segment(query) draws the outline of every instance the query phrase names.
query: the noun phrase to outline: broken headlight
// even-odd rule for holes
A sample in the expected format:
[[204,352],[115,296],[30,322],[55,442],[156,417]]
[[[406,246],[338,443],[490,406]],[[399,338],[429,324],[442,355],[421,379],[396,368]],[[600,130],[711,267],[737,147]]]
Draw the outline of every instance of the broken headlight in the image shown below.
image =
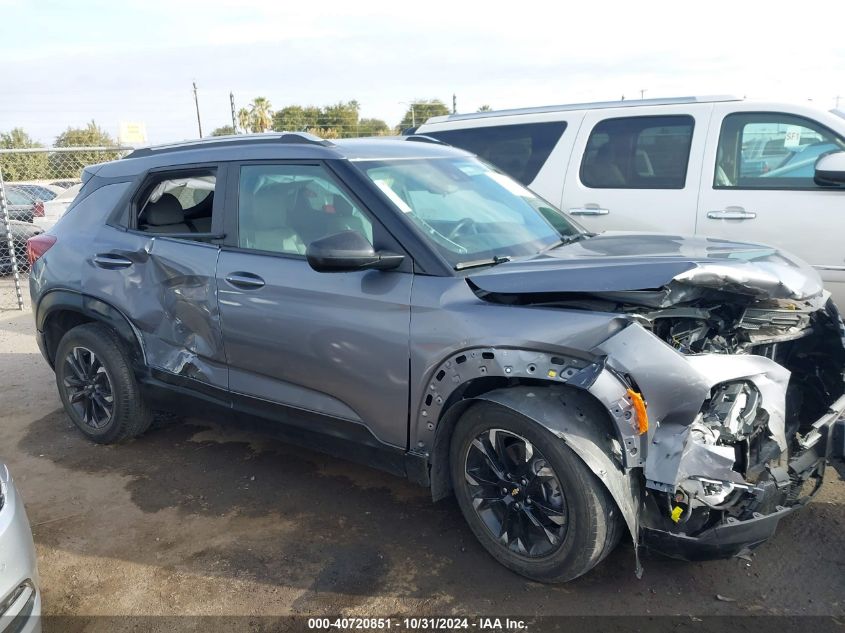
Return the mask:
[[762,412],[760,408],[761,398],[760,393],[754,385],[747,381],[738,381],[721,384],[715,387],[711,393],[711,397],[702,410],[701,423],[713,432],[717,437],[717,442],[721,444],[731,444],[744,439],[753,434],[762,421]]

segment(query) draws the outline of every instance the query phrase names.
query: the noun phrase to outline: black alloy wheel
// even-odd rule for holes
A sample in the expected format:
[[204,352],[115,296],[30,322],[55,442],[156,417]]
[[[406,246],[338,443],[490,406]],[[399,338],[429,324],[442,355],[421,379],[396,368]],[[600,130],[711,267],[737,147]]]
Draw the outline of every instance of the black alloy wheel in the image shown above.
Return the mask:
[[105,366],[92,350],[81,346],[75,346],[66,354],[64,361],[63,383],[67,401],[83,423],[95,429],[103,429],[112,419],[114,407],[114,394],[112,384]]
[[481,433],[474,438],[467,454],[464,469],[474,509],[493,537],[510,550],[527,557],[545,557],[557,549],[564,541],[568,524],[566,499],[560,480],[541,452],[526,438],[504,429],[492,428]]

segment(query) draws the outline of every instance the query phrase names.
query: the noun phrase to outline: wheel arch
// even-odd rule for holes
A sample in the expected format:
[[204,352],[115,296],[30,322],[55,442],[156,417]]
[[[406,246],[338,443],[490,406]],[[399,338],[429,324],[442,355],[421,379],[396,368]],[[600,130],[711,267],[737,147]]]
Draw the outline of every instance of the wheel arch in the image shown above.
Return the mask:
[[454,402],[444,413],[438,426],[431,459],[431,490],[435,501],[451,493],[449,449],[455,424],[464,412],[477,403],[487,402],[509,409],[543,427],[566,443],[605,486],[623,517],[635,545],[638,541],[638,512],[641,490],[640,479],[630,470],[625,470],[614,456],[609,439],[615,436],[615,428],[610,415],[600,401],[584,389],[564,384],[539,383],[518,385],[494,389]]
[[36,328],[43,334],[45,355],[52,368],[55,362],[55,354],[61,339],[67,331],[79,325],[94,322],[101,323],[113,329],[132,352],[133,360],[145,364],[145,356],[141,339],[135,327],[121,311],[107,302],[91,296],[68,290],[54,290],[44,295],[38,303],[36,311]]

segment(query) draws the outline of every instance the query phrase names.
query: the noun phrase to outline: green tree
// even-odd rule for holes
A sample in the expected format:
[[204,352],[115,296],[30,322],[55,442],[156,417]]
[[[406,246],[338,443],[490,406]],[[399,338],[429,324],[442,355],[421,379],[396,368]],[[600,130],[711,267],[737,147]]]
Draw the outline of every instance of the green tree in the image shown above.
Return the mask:
[[488,112],[493,111],[493,109],[490,105],[486,104],[485,104],[481,106],[480,106],[477,111],[480,112]]
[[214,137],[232,135],[236,134],[235,129],[230,125],[225,125],[220,127],[216,128],[211,132],[211,136]]
[[251,132],[251,118],[250,111],[246,108],[242,108],[238,111],[237,116],[238,124],[242,132],[247,133]]
[[372,118],[364,118],[359,120],[358,125],[358,130],[359,136],[379,136],[388,135],[393,132],[384,120]]
[[[79,178],[83,168],[89,165],[119,159],[119,151],[88,150],[79,152],[53,152],[49,156],[50,175],[54,178]],[[74,147],[100,148],[115,147],[116,143],[110,135],[92,120],[85,127],[79,128],[69,127],[57,137],[54,143],[55,147],[67,148]]]
[[360,105],[355,99],[347,102],[340,102],[322,107],[292,105],[279,109],[273,115],[271,128],[275,131],[305,131],[324,138],[339,138],[390,134],[392,131],[384,121],[377,119],[359,119]]
[[446,105],[440,99],[432,99],[430,100],[415,100],[409,107],[399,125],[399,131],[421,124],[431,117],[446,115],[450,113]]
[[[4,181],[12,181],[42,179],[49,177],[47,156],[47,152],[38,152],[34,153],[22,153],[0,154],[0,167]],[[35,149],[43,146],[36,142],[21,128],[14,128],[7,133],[0,133],[0,149]]]
[[339,102],[333,105],[325,106],[322,110],[319,122],[321,128],[332,128],[338,130],[341,137],[351,137],[359,135],[358,125],[360,105],[356,100],[346,102]]
[[92,120],[84,128],[75,128],[69,127],[56,138],[54,145],[57,147],[106,147],[115,146],[116,144],[110,135]]
[[264,132],[270,129],[272,125],[272,107],[268,99],[264,97],[255,97],[250,106],[250,118],[251,130],[254,132]]
[[320,108],[312,106],[305,107],[296,105],[287,106],[275,112],[273,116],[272,129],[279,132],[286,131],[303,131],[309,128],[314,128],[320,126],[320,118],[322,113]]

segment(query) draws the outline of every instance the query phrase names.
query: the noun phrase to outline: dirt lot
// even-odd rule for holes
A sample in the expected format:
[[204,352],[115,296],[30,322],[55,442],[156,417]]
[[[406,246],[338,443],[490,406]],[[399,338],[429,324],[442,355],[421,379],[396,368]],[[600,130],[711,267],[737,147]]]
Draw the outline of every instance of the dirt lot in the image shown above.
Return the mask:
[[127,445],[102,447],[82,439],[62,413],[51,371],[39,355],[33,336],[30,312],[0,312],[0,458],[8,463],[26,501],[38,551],[46,614],[357,614],[518,614],[528,616],[539,614],[845,615],[845,485],[831,469],[817,501],[782,523],[775,540],[757,550],[752,559],[687,564],[645,555],[643,579],[635,578],[632,548],[625,543],[589,575],[565,586],[546,586],[520,579],[495,563],[474,540],[452,499],[433,506],[425,490],[370,469],[286,445],[242,428],[218,426],[196,419],[161,426]]

